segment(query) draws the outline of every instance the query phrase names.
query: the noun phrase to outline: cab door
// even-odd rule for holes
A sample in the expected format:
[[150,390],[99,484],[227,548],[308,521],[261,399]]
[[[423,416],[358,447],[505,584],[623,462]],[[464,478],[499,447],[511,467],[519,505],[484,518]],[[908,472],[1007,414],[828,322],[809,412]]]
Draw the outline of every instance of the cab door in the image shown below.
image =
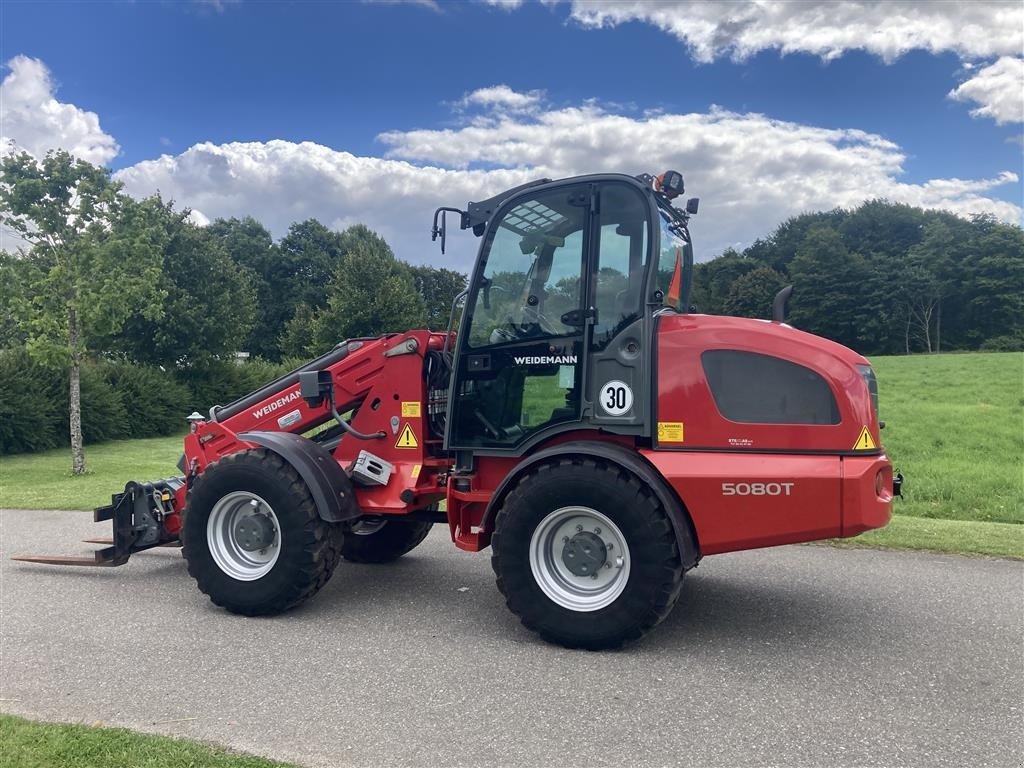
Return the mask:
[[458,337],[454,378],[450,398],[447,447],[516,451],[541,432],[577,423],[581,420],[588,334],[587,303],[591,288],[587,268],[594,189],[590,183],[534,190],[501,206],[485,233]]

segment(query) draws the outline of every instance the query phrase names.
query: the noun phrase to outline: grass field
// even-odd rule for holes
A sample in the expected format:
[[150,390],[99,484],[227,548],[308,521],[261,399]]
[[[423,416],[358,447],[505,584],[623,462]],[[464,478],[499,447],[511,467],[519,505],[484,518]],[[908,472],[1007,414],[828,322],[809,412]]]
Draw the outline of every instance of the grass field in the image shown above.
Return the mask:
[[88,474],[76,477],[70,473],[70,449],[58,449],[41,453],[0,457],[0,507],[12,508],[81,510],[109,504],[112,493],[121,491],[128,480],[154,480],[180,474],[176,464],[182,452],[182,436],[110,442],[86,447]]
[[881,419],[888,423],[881,436],[889,455],[907,477],[906,499],[896,503],[897,514],[920,517],[1016,523],[1024,523],[1024,353],[973,353],[930,356],[872,358],[879,383]]
[[127,730],[76,725],[62,725],[31,722],[14,716],[0,715],[0,766],[24,768],[223,768],[288,768],[285,764],[246,755],[242,755],[188,741],[135,733]]
[[[896,519],[888,528],[858,537],[857,544],[1024,557],[1024,353],[972,353],[935,356],[883,357],[872,360],[879,379],[881,418],[888,423],[882,437],[890,456],[907,477],[906,498],[895,502]],[[147,480],[177,474],[175,464],[182,449],[180,436],[90,446],[86,452],[91,474],[77,478],[70,476],[68,450],[0,458],[0,506],[11,508],[86,509],[103,504],[130,479]]]

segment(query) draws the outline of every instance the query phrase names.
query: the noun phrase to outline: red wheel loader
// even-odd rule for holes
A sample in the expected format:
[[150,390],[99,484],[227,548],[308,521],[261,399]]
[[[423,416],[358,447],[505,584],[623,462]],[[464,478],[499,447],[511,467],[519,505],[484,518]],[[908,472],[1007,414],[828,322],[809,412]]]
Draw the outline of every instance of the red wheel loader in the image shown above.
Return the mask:
[[783,324],[787,289],[776,298],[774,322],[697,314],[687,305],[694,258],[687,224],[699,201],[675,207],[684,183],[677,172],[657,176],[605,174],[532,182],[460,209],[438,208],[432,233],[444,252],[448,214],[482,240],[468,289],[456,300],[447,332],[421,330],[342,342],[313,361],[232,403],[191,415],[178,477],[152,482],[131,482],[94,516],[113,523],[111,545],[89,558],[29,557],[34,562],[115,566],[146,548],[181,544],[189,573],[214,603],[232,612],[253,616],[280,613],[311,597],[327,582],[340,559],[382,564],[417,547],[434,523],[446,524],[456,547],[473,553],[490,547],[498,588],[525,625],[550,641],[572,647],[607,649],[640,637],[668,615],[679,595],[683,575],[706,555],[857,534],[887,524],[901,481],[881,447],[875,377],[867,359],[838,344]]

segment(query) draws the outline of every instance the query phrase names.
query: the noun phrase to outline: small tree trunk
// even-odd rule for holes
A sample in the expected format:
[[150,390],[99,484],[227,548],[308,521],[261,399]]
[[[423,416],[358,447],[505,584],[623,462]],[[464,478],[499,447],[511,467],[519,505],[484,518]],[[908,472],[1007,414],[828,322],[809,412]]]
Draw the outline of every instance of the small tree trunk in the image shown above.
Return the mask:
[[909,355],[910,353],[909,340],[912,317],[908,310],[907,318],[905,325],[905,353]]
[[941,352],[941,300],[940,298],[937,305],[936,320],[936,353]]
[[75,309],[69,309],[69,345],[71,357],[71,363],[69,385],[69,409],[70,437],[72,457],[72,471],[74,475],[83,475],[86,470],[81,420],[80,374],[81,362],[80,336]]

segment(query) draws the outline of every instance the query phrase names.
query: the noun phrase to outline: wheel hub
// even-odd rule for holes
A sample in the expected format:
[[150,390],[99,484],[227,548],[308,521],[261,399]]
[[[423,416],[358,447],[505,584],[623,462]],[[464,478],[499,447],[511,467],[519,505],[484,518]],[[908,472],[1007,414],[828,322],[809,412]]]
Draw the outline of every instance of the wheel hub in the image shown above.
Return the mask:
[[222,572],[234,579],[241,581],[253,581],[263,577],[273,568],[279,557],[283,542],[282,527],[274,510],[264,499],[248,491],[234,491],[226,494],[213,505],[207,521],[207,543],[211,556]]
[[589,531],[578,532],[565,543],[561,553],[562,561],[570,572],[577,576],[589,576],[597,572],[607,561],[608,551],[604,541],[597,535]]
[[617,525],[606,515],[593,508],[584,506],[567,506],[552,511],[538,523],[532,534],[529,547],[530,567],[536,584],[547,597],[563,608],[579,612],[597,611],[613,603],[625,589],[629,580],[631,559],[627,539]]
[[268,517],[259,513],[254,513],[240,518],[234,529],[234,537],[240,548],[249,552],[257,551],[265,549],[273,543],[276,530]]

